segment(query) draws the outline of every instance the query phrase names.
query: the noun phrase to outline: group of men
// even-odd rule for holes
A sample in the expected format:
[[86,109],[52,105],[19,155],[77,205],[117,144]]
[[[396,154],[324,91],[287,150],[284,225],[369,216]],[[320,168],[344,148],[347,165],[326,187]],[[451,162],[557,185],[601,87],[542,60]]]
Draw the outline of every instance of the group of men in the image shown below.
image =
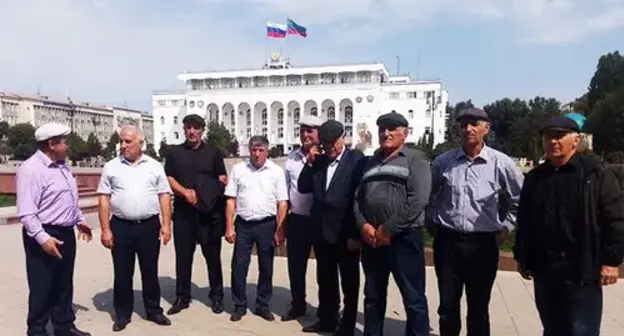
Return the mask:
[[[235,246],[230,268],[234,309],[229,319],[239,322],[247,313],[246,281],[254,244],[260,269],[253,313],[268,321],[275,320],[271,310],[274,248],[286,244],[292,302],[282,321],[294,320],[307,314],[306,281],[308,259],[313,249],[317,263],[318,302],[317,323],[302,328],[305,333],[329,332],[339,336],[354,335],[358,305],[361,261],[364,272],[364,335],[383,335],[390,273],[400,290],[407,317],[405,336],[429,335],[430,325],[426,294],[423,226],[435,237],[433,248],[440,303],[438,308],[440,336],[460,335],[460,301],[465,288],[467,299],[467,333],[471,336],[490,336],[489,305],[499,259],[499,247],[515,229],[515,254],[521,276],[534,281],[537,307],[546,335],[599,335],[602,310],[602,286],[616,283],[624,253],[624,198],[613,172],[597,160],[576,152],[581,128],[575,121],[563,116],[552,117],[540,129],[547,160],[524,177],[514,160],[484,144],[491,124],[485,111],[469,107],[457,116],[463,145],[437,157],[431,165],[423,153],[405,146],[409,123],[401,114],[387,113],[377,119],[380,148],[369,157],[345,144],[345,127],[339,122],[306,115],[299,120],[301,147],[289,153],[284,170],[268,158],[269,144],[264,136],[252,136],[249,142],[249,159],[237,164],[227,173],[222,154],[202,141],[207,123],[198,114],[184,117],[185,144],[170,147],[164,166],[141,152],[144,140],[140,129],[129,125],[121,130],[120,156],[105,164],[98,189],[102,244],[111,251],[113,263],[115,319],[112,330],[121,331],[130,323],[133,309],[132,276],[137,255],[143,284],[143,301],[148,319],[159,325],[172,324],[161,309],[158,276],[159,245],[169,243],[173,231],[176,259],[176,299],[167,314],[173,315],[189,307],[193,257],[197,244],[206,259],[213,313],[223,313],[223,279],[220,253],[222,238]],[[76,245],[74,226],[80,239],[90,240],[93,235],[79,208],[76,182],[65,163],[68,127],[48,123],[35,132],[39,150],[21,166],[17,176],[19,217],[23,224],[29,288],[28,335],[47,335],[45,327],[50,317],[57,335],[90,335],[76,328],[72,309],[73,273]],[[172,217],[171,194],[175,195]],[[340,314],[341,291],[344,305]]]

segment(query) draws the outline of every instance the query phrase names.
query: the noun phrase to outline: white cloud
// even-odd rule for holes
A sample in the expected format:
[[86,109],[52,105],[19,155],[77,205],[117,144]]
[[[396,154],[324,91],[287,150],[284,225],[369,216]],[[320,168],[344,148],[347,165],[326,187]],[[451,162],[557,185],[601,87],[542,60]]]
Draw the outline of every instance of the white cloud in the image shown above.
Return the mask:
[[425,24],[451,24],[455,22],[491,22],[509,29],[513,38],[532,43],[556,44],[580,41],[592,35],[620,28],[624,22],[624,3],[620,0],[329,0],[303,1],[281,0],[122,0],[0,0],[0,88],[10,91],[33,92],[40,86],[44,94],[61,97],[68,93],[79,99],[118,104],[125,100],[131,106],[149,109],[152,90],[169,88],[178,84],[175,75],[185,70],[241,68],[259,68],[265,54],[264,19],[278,20],[290,17],[310,28],[310,38],[288,52],[298,64],[323,63],[344,61],[352,58],[369,59],[375,57],[358,52],[374,46],[374,42],[396,34],[401,34]]

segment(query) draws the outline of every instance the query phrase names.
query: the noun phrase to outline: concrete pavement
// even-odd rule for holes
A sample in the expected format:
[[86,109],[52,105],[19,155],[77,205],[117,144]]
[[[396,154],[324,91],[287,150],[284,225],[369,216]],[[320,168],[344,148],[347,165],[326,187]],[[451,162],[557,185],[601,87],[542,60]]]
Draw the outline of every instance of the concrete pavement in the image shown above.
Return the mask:
[[[118,335],[140,336],[147,335],[213,335],[217,336],[244,335],[293,335],[300,334],[301,325],[314,322],[314,309],[309,309],[307,317],[298,322],[267,322],[253,315],[249,314],[237,323],[230,322],[228,313],[214,315],[206,305],[208,295],[206,269],[199,251],[196,257],[193,279],[195,284],[193,294],[195,300],[189,309],[178,315],[172,316],[173,325],[169,327],[160,327],[142,319],[143,312],[140,290],[140,280],[137,269],[135,276],[135,301],[136,313],[127,329]],[[112,335],[112,267],[110,255],[99,243],[99,230],[95,230],[95,241],[88,243],[79,243],[75,277],[75,304],[77,311],[77,326],[96,335]],[[3,300],[0,306],[0,335],[24,335],[27,306],[27,284],[25,278],[25,262],[19,225],[0,226],[1,263],[4,267],[0,280],[0,296]],[[541,334],[541,326],[534,306],[531,283],[523,280],[515,273],[499,272],[492,299],[491,310],[492,335],[510,336],[515,335],[532,336]],[[605,308],[602,336],[615,336],[624,334],[624,282],[605,289]],[[160,263],[161,282],[163,295],[163,309],[168,309],[175,297],[174,253],[172,244],[162,248]],[[271,307],[276,314],[283,315],[290,299],[288,288],[286,260],[282,258],[275,258],[274,295]],[[391,282],[387,312],[386,335],[402,335],[405,318],[400,295],[395,284]],[[432,268],[427,268],[429,308],[434,335],[437,331],[437,316],[435,312],[438,302],[435,275]],[[229,264],[232,252],[232,245],[224,244],[222,256],[226,288],[226,312],[232,309],[229,286],[230,280]],[[308,298],[312,306],[316,306],[315,262],[310,260],[308,278]],[[250,284],[248,289],[249,301],[253,302],[258,269],[253,257],[248,280]],[[94,215],[88,215],[91,224],[97,228],[98,224]],[[362,317],[360,313],[358,329],[362,329]],[[360,302],[360,312],[364,306]]]

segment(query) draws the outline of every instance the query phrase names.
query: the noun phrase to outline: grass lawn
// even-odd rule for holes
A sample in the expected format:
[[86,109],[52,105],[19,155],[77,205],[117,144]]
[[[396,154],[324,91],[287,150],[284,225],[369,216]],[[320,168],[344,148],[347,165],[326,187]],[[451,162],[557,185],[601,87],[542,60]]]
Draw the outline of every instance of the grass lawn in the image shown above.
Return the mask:
[[[512,252],[513,244],[514,246],[515,236],[515,232],[512,232],[509,236],[509,238],[501,245],[500,250],[504,252]],[[432,247],[433,243],[433,237],[429,235],[428,231],[423,229],[424,235],[425,246],[430,247]]]
[[13,195],[0,195],[0,207],[16,206],[16,197]]

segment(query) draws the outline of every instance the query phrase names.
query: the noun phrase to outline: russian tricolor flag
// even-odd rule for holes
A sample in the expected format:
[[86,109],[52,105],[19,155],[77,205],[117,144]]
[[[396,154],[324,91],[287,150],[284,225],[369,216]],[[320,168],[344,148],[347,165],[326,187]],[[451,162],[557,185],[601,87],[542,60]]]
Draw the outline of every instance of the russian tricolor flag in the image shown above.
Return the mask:
[[286,25],[276,23],[272,22],[267,22],[267,37],[276,38],[285,38],[287,34],[287,29]]
[[299,35],[303,37],[307,37],[307,30],[305,27],[298,24],[293,20],[291,19],[287,19],[287,33],[290,35]]

